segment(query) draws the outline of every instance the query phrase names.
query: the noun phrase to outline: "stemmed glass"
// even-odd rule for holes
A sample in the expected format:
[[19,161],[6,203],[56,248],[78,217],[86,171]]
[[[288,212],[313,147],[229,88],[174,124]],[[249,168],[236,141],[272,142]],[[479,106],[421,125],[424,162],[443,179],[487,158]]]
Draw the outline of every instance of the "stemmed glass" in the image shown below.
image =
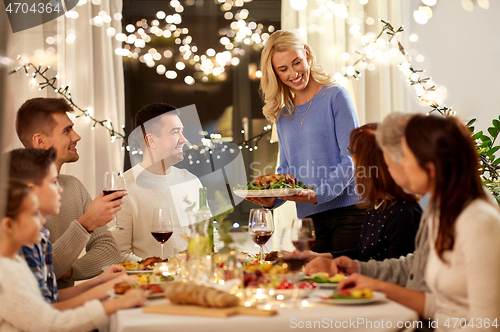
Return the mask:
[[173,220],[171,210],[167,208],[155,208],[154,210],[152,226],[151,227],[151,233],[154,238],[160,243],[161,247],[161,257],[163,261],[165,259],[164,250],[164,246],[167,241],[171,238],[174,229],[173,224]]
[[308,250],[309,250],[314,246],[316,239],[314,225],[312,218],[303,218],[301,219],[297,218],[293,220],[291,230],[291,239],[292,243],[296,249],[299,253],[303,253]]
[[[104,195],[108,195],[113,193],[117,191],[127,191],[124,178],[122,172],[106,172],[104,176],[104,180],[103,193]],[[118,218],[116,215],[115,220],[115,225],[108,229],[111,231],[123,230],[124,229],[118,222]]]
[[266,209],[251,209],[250,212],[248,227],[248,231],[252,237],[253,241],[260,246],[260,264],[264,263],[264,249],[263,247],[268,241],[274,233],[274,224],[271,211]]
[[[315,236],[315,231],[313,221],[311,218],[305,218],[301,219],[297,218],[294,219],[290,228],[290,239],[296,250],[292,253],[284,251],[280,254],[281,260],[285,263],[292,274],[292,279],[291,281],[294,286],[291,300],[292,307],[297,307],[298,285],[299,274],[303,266],[307,260],[306,252],[314,245],[316,237]],[[282,242],[286,241],[285,230],[281,240]],[[286,246],[282,245],[282,249]]]

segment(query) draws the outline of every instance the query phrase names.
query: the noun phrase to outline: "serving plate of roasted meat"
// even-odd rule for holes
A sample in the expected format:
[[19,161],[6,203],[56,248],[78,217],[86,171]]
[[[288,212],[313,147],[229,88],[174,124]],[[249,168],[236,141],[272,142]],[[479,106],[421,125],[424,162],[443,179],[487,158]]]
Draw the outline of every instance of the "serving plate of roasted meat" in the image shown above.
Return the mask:
[[241,197],[281,197],[297,195],[301,190],[307,189],[311,189],[311,187],[306,187],[302,182],[297,180],[292,174],[271,174],[269,175],[263,175],[257,177],[251,181],[248,181],[246,185],[239,185],[233,189],[234,194]]

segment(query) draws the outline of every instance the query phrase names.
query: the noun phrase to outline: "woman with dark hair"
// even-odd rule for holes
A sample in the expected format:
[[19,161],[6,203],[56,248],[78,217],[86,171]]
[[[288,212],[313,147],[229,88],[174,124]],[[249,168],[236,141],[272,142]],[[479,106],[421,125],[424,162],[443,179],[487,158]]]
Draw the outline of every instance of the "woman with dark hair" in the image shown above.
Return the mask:
[[429,193],[432,214],[429,220],[429,234],[430,252],[425,274],[425,279],[431,293],[424,293],[411,290],[395,285],[354,274],[338,285],[340,290],[350,288],[359,289],[370,288],[375,291],[382,291],[390,298],[418,312],[420,316],[436,322],[437,330],[451,329],[463,331],[482,331],[497,330],[500,315],[500,214],[498,207],[488,202],[479,177],[478,155],[469,131],[456,118],[417,115],[410,120],[402,140],[403,159],[402,166],[409,180],[410,191],[422,194]]
[[360,240],[356,248],[323,254],[322,257],[329,258],[335,258],[343,255],[362,261],[366,261],[370,259],[381,260],[388,258],[398,258],[414,251],[415,247],[414,241],[422,212],[415,195],[405,193],[402,188],[397,185],[392,178],[385,163],[382,150],[377,145],[375,135],[378,125],[377,123],[370,123],[353,130],[350,134],[350,143],[347,149],[352,154],[355,167],[355,178],[357,191],[361,197],[359,207],[367,210],[365,218],[362,226]]
[[414,251],[414,241],[422,212],[415,195],[405,193],[403,189],[396,184],[392,178],[385,163],[382,150],[377,145],[375,135],[378,123],[370,123],[353,130],[350,135],[350,143],[347,150],[352,154],[356,170],[355,174],[356,188],[361,197],[359,207],[367,211],[361,231],[360,241],[356,249],[332,252],[333,258],[344,255],[362,261],[366,261],[370,259],[381,260],[388,258],[396,258]]

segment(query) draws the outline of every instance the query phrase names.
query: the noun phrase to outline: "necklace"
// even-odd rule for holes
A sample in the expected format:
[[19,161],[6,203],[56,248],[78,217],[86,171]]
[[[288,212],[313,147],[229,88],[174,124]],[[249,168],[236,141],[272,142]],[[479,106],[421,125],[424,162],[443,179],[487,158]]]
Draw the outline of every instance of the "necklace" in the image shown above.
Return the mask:
[[316,91],[312,98],[311,99],[307,108],[302,115],[301,113],[300,115],[299,111],[296,106],[294,107],[295,113],[296,113],[299,120],[301,121],[300,124],[303,125],[304,120],[313,102],[314,98],[318,91],[317,89]]
[[375,205],[374,209],[377,210],[379,209],[386,200],[385,197],[384,199],[379,202],[379,203]]

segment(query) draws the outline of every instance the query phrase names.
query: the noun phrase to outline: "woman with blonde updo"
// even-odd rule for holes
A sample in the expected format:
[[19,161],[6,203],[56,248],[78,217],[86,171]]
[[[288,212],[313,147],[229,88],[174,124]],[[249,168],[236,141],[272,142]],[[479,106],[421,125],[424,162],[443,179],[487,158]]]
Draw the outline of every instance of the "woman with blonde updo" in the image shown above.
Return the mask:
[[270,208],[275,208],[283,204],[285,200],[297,202],[297,214],[299,218],[309,217],[313,219],[316,230],[316,243],[312,250],[319,252],[328,252],[356,248],[365,211],[356,207],[357,201],[353,176],[354,168],[352,157],[347,150],[350,131],[359,126],[357,116],[347,91],[334,83],[333,79],[322,66],[317,65],[314,51],[294,32],[281,30],[273,33],[267,41],[261,55],[261,91],[264,101],[263,113],[268,120],[276,124],[279,141],[280,161],[277,172],[281,174],[291,174],[308,186],[313,186],[313,190],[304,190],[295,196],[272,198],[247,198],[252,202]]

